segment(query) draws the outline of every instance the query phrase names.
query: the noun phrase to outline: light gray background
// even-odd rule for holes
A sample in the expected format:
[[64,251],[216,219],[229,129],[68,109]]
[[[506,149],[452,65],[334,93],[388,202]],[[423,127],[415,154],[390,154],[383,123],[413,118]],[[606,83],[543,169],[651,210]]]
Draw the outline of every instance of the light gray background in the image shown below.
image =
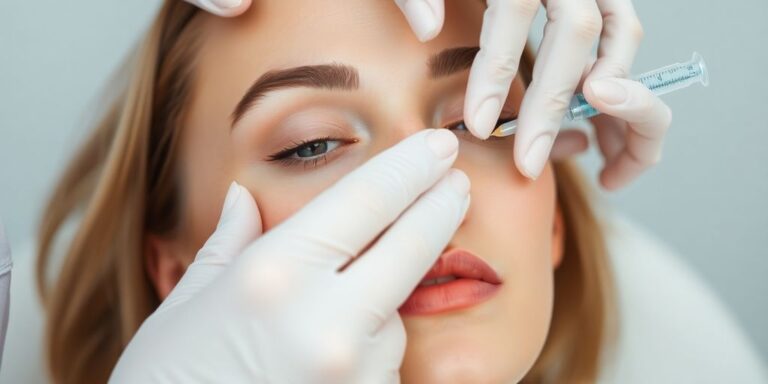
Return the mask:
[[[656,233],[678,250],[692,267],[706,278],[736,314],[767,361],[768,351],[768,187],[768,124],[764,115],[768,112],[768,21],[768,1],[704,2],[697,0],[645,0],[635,4],[647,32],[634,68],[636,73],[678,61],[688,60],[695,49],[705,57],[711,73],[711,87],[697,87],[664,97],[674,112],[674,123],[668,135],[662,163],[622,191],[605,196],[612,204]],[[32,240],[41,208],[50,189],[75,148],[85,136],[102,85],[144,29],[159,2],[155,0],[105,1],[18,1],[2,0],[0,7],[0,216],[4,220],[12,246]],[[594,181],[600,159],[592,152],[583,159]]]

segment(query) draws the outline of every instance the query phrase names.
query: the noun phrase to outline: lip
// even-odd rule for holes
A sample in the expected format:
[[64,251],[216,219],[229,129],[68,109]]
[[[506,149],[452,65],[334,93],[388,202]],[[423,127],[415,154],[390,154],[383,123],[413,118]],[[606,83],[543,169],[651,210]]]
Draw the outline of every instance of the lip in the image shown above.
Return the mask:
[[483,260],[469,251],[457,247],[444,252],[421,281],[452,275],[457,279],[446,283],[416,287],[409,297],[400,307],[398,311],[401,315],[431,315],[470,307],[486,301],[496,294],[501,288],[502,280],[494,270]]

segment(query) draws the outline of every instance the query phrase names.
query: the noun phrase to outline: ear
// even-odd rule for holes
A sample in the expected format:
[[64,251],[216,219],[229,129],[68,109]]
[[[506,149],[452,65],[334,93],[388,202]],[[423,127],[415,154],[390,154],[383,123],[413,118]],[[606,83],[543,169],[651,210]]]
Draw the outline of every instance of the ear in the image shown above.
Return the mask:
[[178,246],[175,241],[155,235],[148,234],[145,238],[144,251],[144,262],[145,268],[157,295],[163,301],[179,281],[186,270],[187,263],[185,263]]
[[552,261],[553,269],[557,269],[562,261],[564,251],[565,231],[565,225],[561,207],[559,203],[556,203],[552,232],[552,244],[551,248],[552,252]]

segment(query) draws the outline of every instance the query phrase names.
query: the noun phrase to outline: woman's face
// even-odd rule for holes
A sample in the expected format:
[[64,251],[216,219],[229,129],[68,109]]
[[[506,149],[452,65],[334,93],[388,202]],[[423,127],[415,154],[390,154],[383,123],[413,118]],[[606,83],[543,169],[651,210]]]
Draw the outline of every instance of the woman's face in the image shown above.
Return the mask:
[[[472,201],[466,217],[449,245],[472,251],[493,267],[504,280],[500,291],[489,300],[469,308],[425,316],[404,316],[408,345],[400,376],[405,383],[492,382],[517,382],[540,354],[549,326],[553,299],[553,270],[561,257],[562,225],[556,204],[554,175],[549,164],[536,182],[525,179],[513,166],[513,139],[475,140],[462,124],[463,97],[473,50],[452,51],[466,54],[440,55],[451,50],[476,47],[485,5],[480,1],[447,1],[445,26],[437,38],[427,43],[419,43],[393,1],[259,0],[248,14],[232,21],[205,15],[193,99],[188,111],[181,151],[184,220],[179,235],[171,240],[175,250],[189,261],[215,228],[226,191],[233,178],[250,190],[259,206],[265,231],[269,231],[357,166],[415,132],[432,126],[453,128],[461,144],[455,165],[471,178]],[[356,87],[342,76],[321,80],[329,83],[321,89],[306,83],[293,71],[296,67],[335,64],[335,69],[313,71],[325,75],[343,68],[347,75],[355,71],[360,79]],[[518,79],[512,88],[501,118],[513,118],[523,97],[523,85]],[[250,90],[259,95],[248,103],[240,101]],[[265,80],[264,75],[270,71],[285,71]],[[430,64],[439,61],[444,64],[437,73]],[[298,143],[328,139],[295,149]],[[161,275],[154,281],[169,279],[175,278]]]

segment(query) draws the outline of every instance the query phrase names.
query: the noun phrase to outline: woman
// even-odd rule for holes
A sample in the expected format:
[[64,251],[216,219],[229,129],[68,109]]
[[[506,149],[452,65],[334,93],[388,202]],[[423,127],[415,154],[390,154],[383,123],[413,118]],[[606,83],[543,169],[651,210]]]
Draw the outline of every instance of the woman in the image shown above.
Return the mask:
[[[611,282],[600,228],[592,212],[587,190],[573,164],[566,161],[547,163],[535,182],[524,177],[512,164],[512,139],[480,141],[468,134],[462,121],[462,99],[479,34],[484,6],[478,2],[447,2],[446,27],[437,38],[424,45],[413,38],[394,5],[383,2],[263,2],[238,19],[225,20],[203,15],[190,6],[168,1],[160,13],[132,71],[131,81],[76,159],[55,192],[43,223],[38,279],[48,308],[48,342],[51,373],[56,382],[105,381],[120,353],[145,318],[166,298],[215,226],[225,193],[233,178],[249,190],[258,204],[265,233],[282,222],[346,173],[407,136],[431,126],[454,129],[462,144],[455,165],[472,179],[472,204],[450,245],[470,250],[494,268],[504,281],[496,295],[473,306],[438,313],[402,314],[409,340],[400,374],[404,382],[440,382],[471,377],[479,382],[572,382],[595,381],[612,322]],[[84,208],[84,218],[54,282],[45,281],[51,264],[50,245],[65,218]],[[527,54],[502,110],[502,119],[514,119],[531,76],[532,58]]]

